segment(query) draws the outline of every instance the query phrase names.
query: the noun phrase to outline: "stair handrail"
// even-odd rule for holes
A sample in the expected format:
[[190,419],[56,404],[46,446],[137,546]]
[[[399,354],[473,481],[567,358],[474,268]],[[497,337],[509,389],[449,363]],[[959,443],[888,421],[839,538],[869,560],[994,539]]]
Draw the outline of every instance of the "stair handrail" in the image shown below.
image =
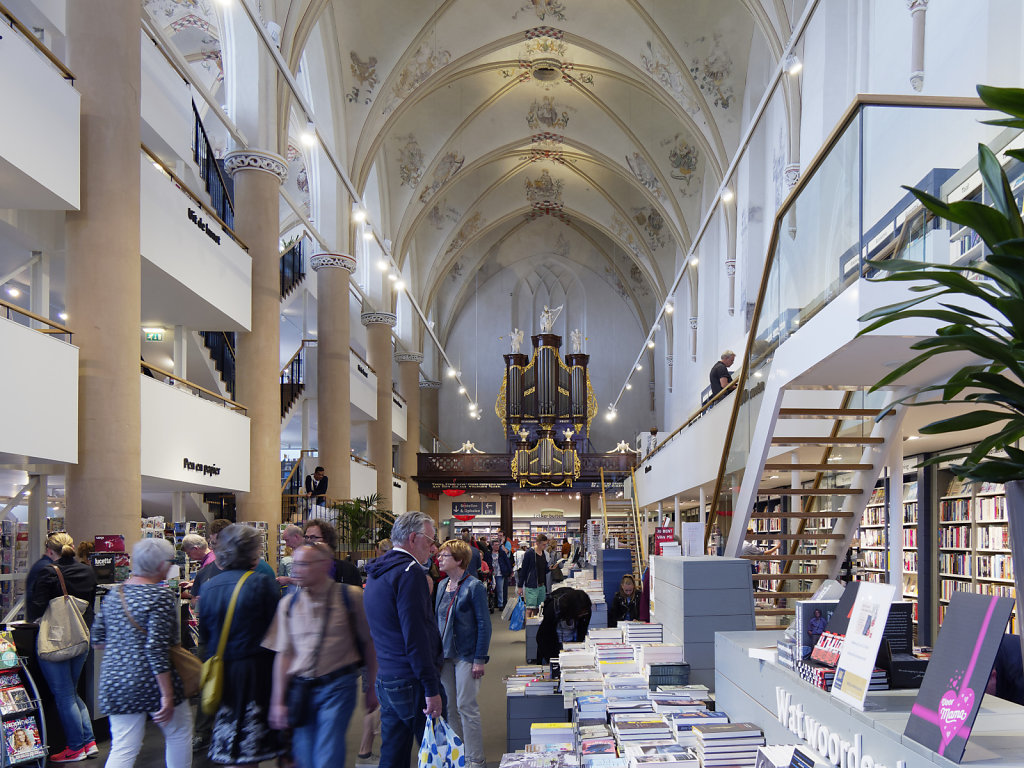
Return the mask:
[[12,312],[22,315],[34,321],[45,324],[50,327],[44,328],[32,329],[45,334],[67,335],[69,343],[71,341],[72,335],[72,331],[66,327],[49,319],[18,306],[0,298],[0,307],[4,308],[7,319],[11,319]]
[[[784,198],[775,213],[758,291],[749,323],[742,364],[734,381],[737,390],[742,391],[747,381],[753,348],[778,247],[779,237],[790,209],[813,179],[816,173],[829,157],[856,117],[868,106],[894,106],[973,109],[985,109],[986,105],[979,98],[959,97],[903,96],[858,94],[844,112],[815,155],[801,172],[799,179]],[[709,499],[709,513],[705,524],[704,543],[706,549],[714,527],[718,521],[718,502],[725,480],[729,455],[743,398],[738,396],[733,399],[731,412],[724,438],[721,457],[713,491]],[[862,156],[857,163],[864,163]]]
[[282,377],[286,374],[296,359],[300,357],[304,350],[308,347],[317,345],[317,339],[302,339],[298,348],[285,365],[281,368],[280,375]]
[[183,180],[144,143],[141,143],[141,150],[152,162],[159,166],[160,170],[168,176],[183,193],[203,209],[205,213],[215,220],[218,224],[242,250],[248,253],[250,248],[221,217],[214,209],[193,192]]
[[141,360],[141,367],[154,373],[167,378],[184,385],[190,389],[195,390],[203,394],[210,396],[235,411],[243,414],[247,414],[247,407],[233,400],[213,391],[178,376],[166,370]]
[[365,365],[368,370],[376,376],[377,375],[375,370],[355,349],[350,346],[350,353],[358,360]]
[[637,494],[637,482],[635,472],[635,468],[631,467],[630,472],[632,486],[632,490],[630,496],[630,505],[633,522],[638,576],[643,573],[645,561],[646,541],[646,531],[641,529],[640,511]]
[[27,27],[4,5],[0,2],[0,15],[7,19],[9,26],[16,30],[32,45],[43,54],[45,58],[59,70],[64,78],[72,83],[77,79],[73,72],[64,65],[48,47],[41,42],[31,30]]
[[[193,99],[192,106],[194,118],[194,137],[195,141],[193,149],[196,161],[202,173],[202,166],[212,167],[216,175],[224,201],[225,201],[233,219],[235,212],[231,197],[228,193],[228,186],[209,141],[205,128],[195,103]],[[200,163],[199,151],[200,149],[199,138],[202,138],[206,163]],[[213,199],[213,192],[210,188],[210,179],[204,175],[204,181]]]

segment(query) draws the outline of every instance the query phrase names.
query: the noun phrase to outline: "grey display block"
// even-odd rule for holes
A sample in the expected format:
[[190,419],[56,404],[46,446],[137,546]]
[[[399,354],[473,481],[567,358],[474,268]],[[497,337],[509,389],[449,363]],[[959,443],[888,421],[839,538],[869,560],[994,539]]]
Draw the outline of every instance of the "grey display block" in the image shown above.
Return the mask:
[[[748,721],[761,725],[769,744],[802,744],[806,752],[808,744],[783,725],[777,716],[777,697],[779,690],[791,696],[790,706],[798,707],[840,740],[853,744],[857,735],[862,741],[861,753],[872,757],[875,765],[898,768],[901,760],[907,768],[954,768],[957,764],[902,736],[917,690],[898,690],[870,692],[863,711],[836,701],[830,693],[812,686],[799,678],[797,674],[775,663],[749,657],[749,649],[773,646],[785,634],[780,631],[717,633],[716,638],[716,708],[727,713],[733,722]],[[1000,768],[1024,768],[1024,707],[986,694],[960,765],[982,765]],[[816,765],[820,768],[833,765],[818,751]]]
[[743,559],[702,556],[692,557],[656,556],[651,558],[653,597],[652,621],[664,624],[666,641],[683,645],[684,660],[691,665],[691,682],[704,684],[713,690],[715,685],[715,632],[724,631],[751,630],[755,627],[750,563]]
[[526,648],[525,646],[525,661],[528,663],[537,658],[537,632],[539,627],[539,623],[535,623],[528,620],[525,627]]
[[571,722],[571,715],[564,707],[564,700],[561,694],[544,696],[517,696],[507,697],[507,752],[513,752],[524,747],[530,743],[530,725],[536,722]]

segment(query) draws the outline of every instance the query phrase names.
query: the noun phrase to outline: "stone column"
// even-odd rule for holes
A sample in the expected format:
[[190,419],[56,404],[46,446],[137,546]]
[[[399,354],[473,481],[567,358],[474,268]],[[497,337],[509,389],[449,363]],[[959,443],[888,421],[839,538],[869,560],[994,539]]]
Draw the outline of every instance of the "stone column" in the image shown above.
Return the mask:
[[417,456],[420,444],[420,412],[419,367],[425,357],[420,353],[398,353],[393,357],[399,366],[399,384],[400,394],[406,399],[406,440],[399,447],[399,473],[408,478],[408,509],[413,510],[420,509],[421,505],[417,483],[412,479],[417,473]]
[[924,71],[925,41],[925,23],[928,0],[907,0],[907,5],[912,15],[912,37],[910,82],[914,90],[919,92],[923,89]]
[[393,462],[392,457],[392,404],[393,368],[391,330],[397,323],[396,314],[385,312],[364,312],[361,316],[361,322],[367,329],[367,341],[368,363],[374,369],[377,378],[376,399],[376,420],[369,425],[368,444],[369,459],[376,467],[376,483],[379,509],[391,508]]
[[500,529],[510,540],[513,536],[514,525],[513,520],[513,497],[511,493],[502,493],[500,496]]
[[235,208],[234,230],[249,248],[252,272],[251,332],[237,334],[236,359],[236,399],[246,407],[250,422],[250,491],[237,496],[237,520],[242,521],[265,521],[274,530],[281,519],[280,458],[281,411],[280,366],[280,256],[278,248],[279,188],[287,176],[287,165],[281,156],[261,151],[243,150],[229,153],[225,160],[226,171],[233,177]]
[[140,536],[141,474],[140,360],[141,348],[140,170],[141,4],[111,0],[67,5],[67,63],[77,76],[75,87],[81,96],[81,207],[66,214],[66,266],[68,326],[74,331],[73,343],[80,348],[79,389],[78,462],[67,467],[67,527],[74,539],[90,539],[97,533],[124,533],[129,546]]
[[320,253],[310,258],[310,267],[317,275],[317,393],[318,463],[325,467],[329,480],[330,498],[351,499],[351,412],[349,278],[356,268],[356,258],[345,254]]
[[434,437],[439,437],[439,391],[441,387],[441,381],[426,380],[419,383],[421,420],[425,428],[430,434],[432,444]]

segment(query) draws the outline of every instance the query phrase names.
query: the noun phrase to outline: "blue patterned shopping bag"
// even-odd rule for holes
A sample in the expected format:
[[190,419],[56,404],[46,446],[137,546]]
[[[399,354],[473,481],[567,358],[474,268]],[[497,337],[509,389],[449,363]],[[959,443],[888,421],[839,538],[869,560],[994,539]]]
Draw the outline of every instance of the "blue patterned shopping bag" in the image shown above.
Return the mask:
[[466,764],[463,742],[446,721],[440,717],[427,717],[418,757],[418,768],[465,768]]

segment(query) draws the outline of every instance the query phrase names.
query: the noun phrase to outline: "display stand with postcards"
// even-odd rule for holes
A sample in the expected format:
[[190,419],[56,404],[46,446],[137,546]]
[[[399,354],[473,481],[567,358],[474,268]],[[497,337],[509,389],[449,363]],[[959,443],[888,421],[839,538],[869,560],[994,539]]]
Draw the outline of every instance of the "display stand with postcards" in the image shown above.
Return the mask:
[[47,754],[45,721],[42,715],[38,689],[23,661],[17,655],[13,641],[8,632],[0,632],[0,723],[4,744],[0,754],[0,766],[45,766]]

